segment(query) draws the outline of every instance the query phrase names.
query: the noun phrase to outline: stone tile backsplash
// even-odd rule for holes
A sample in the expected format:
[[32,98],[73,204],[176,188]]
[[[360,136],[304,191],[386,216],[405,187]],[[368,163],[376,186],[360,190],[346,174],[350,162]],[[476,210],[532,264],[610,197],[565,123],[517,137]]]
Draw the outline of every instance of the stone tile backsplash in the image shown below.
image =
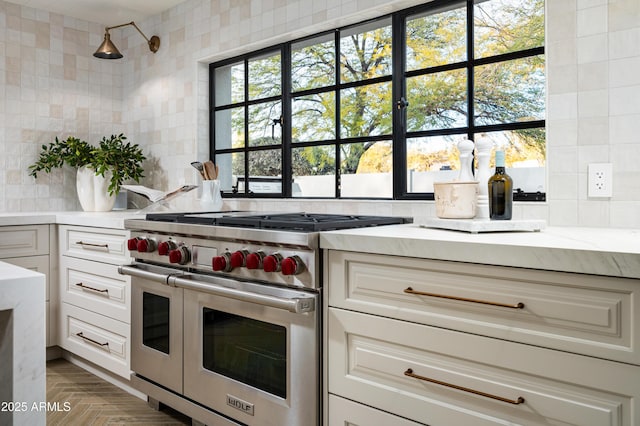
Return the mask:
[[[0,212],[80,209],[75,192],[75,174],[70,170],[61,170],[32,179],[26,169],[35,160],[41,144],[73,134],[96,144],[103,136],[124,132],[131,141],[143,145],[147,156],[145,185],[165,189],[199,181],[189,162],[206,156],[208,151],[207,66],[209,62],[419,4],[425,0],[237,0],[191,0],[137,23],[147,35],[157,34],[162,39],[160,51],[151,55],[143,39],[130,26],[112,31],[112,37],[126,58],[115,62],[96,59],[91,54],[102,41],[103,25],[0,1]],[[553,226],[640,227],[640,137],[636,128],[640,118],[640,2],[636,0],[547,0],[547,36],[546,49],[548,88],[547,111],[548,174],[547,203],[515,205],[514,218],[546,219]],[[227,200],[229,207],[265,210],[305,210],[368,214],[403,214],[418,218],[434,216],[433,202]],[[613,162],[614,194],[610,199],[588,199],[586,190],[587,168],[590,162]]]

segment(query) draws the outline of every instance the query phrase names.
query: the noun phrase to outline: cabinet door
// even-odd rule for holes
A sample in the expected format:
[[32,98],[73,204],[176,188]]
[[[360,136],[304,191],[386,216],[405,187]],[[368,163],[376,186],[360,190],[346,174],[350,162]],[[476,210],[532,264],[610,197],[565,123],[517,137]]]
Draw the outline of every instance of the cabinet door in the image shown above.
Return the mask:
[[329,251],[327,296],[332,306],[514,341],[640,365],[640,310],[633,307],[640,305],[640,280],[472,264],[335,251]]
[[0,227],[0,259],[9,258],[44,255],[49,253],[49,225],[26,225],[22,226],[4,226]]
[[9,258],[2,259],[2,261],[8,263],[41,273],[45,275],[46,303],[46,313],[45,317],[46,323],[46,346],[48,347],[55,344],[52,338],[54,335],[55,322],[50,316],[50,262],[49,255],[42,255],[40,256]]
[[41,273],[46,276],[46,300],[49,301],[50,299],[49,284],[50,280],[49,275],[49,255],[43,255],[41,256],[26,257],[10,258],[2,259],[2,261],[8,263]]
[[640,367],[454,331],[333,308],[328,309],[328,392],[431,426],[467,425],[540,425],[555,424],[583,426],[633,426],[640,423]]
[[379,410],[333,395],[329,395],[328,402],[328,426],[421,426],[422,424],[407,420]]

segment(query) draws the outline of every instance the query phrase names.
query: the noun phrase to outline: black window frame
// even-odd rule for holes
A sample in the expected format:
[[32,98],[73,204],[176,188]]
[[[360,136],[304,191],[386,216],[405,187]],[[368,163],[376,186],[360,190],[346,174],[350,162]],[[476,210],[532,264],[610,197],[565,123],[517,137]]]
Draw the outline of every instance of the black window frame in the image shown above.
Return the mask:
[[[474,57],[474,10],[475,0],[435,0],[428,3],[346,26],[296,39],[213,63],[209,64],[210,151],[214,160],[218,154],[244,153],[244,181],[249,182],[249,152],[271,149],[278,145],[260,146],[245,146],[241,148],[215,149],[215,112],[222,110],[245,106],[245,142],[248,137],[248,106],[268,100],[248,100],[248,61],[271,52],[279,52],[281,56],[281,94],[268,99],[281,102],[283,119],[280,146],[282,162],[282,191],[278,193],[251,193],[248,184],[244,186],[244,192],[225,192],[222,196],[245,198],[341,199],[348,200],[433,200],[435,194],[426,192],[407,192],[406,142],[408,138],[450,135],[464,135],[472,141],[477,134],[488,132],[546,128],[546,119],[486,125],[476,125],[474,118],[475,102],[475,67],[537,56],[545,54],[545,46],[479,58]],[[459,69],[467,71],[467,125],[462,127],[407,132],[403,103],[406,98],[406,78]],[[466,60],[412,71],[405,71],[406,43],[405,32],[407,19],[413,16],[457,5],[466,7],[466,35],[467,53]],[[392,197],[342,197],[340,189],[340,172],[341,168],[340,145],[345,144],[391,140],[393,149]],[[351,29],[389,19],[392,27],[392,75],[344,83],[340,82],[340,34]],[[383,82],[392,82],[392,134],[388,135],[340,138],[340,91],[347,88],[364,86]],[[291,47],[295,44],[332,34],[334,35],[336,53],[335,80],[333,85],[291,93]],[[334,197],[292,197],[292,147],[323,146],[335,146],[335,180]],[[335,93],[336,110],[335,140],[310,141],[291,143],[291,107],[293,99],[300,96],[331,92]],[[215,106],[215,68],[244,62],[245,95],[243,101],[219,107]],[[546,191],[534,193],[520,192],[514,194],[514,201],[546,201]]]

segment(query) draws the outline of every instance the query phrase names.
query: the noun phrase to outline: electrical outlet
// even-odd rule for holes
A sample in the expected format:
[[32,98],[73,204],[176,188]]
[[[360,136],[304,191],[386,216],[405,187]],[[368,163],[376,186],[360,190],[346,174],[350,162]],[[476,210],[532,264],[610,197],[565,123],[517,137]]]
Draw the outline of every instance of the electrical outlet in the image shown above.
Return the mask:
[[601,197],[606,198],[612,196],[612,163],[593,163],[588,165],[588,197],[595,198]]

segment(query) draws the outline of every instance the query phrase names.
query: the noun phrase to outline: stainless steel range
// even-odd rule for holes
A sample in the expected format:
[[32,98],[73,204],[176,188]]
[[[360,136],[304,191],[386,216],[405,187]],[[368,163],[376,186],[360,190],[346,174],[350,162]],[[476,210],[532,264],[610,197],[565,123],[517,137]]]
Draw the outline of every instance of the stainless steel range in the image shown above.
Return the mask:
[[320,424],[321,374],[321,255],[318,243],[319,231],[403,223],[411,219],[396,217],[358,216],[296,213],[256,214],[241,212],[220,213],[168,213],[150,214],[143,220],[126,220],[125,225],[132,235],[127,246],[136,260],[133,265],[120,267],[120,274],[132,275],[132,333],[131,352],[132,384],[148,396],[151,405],[166,404],[207,425],[229,425],[304,426]]

